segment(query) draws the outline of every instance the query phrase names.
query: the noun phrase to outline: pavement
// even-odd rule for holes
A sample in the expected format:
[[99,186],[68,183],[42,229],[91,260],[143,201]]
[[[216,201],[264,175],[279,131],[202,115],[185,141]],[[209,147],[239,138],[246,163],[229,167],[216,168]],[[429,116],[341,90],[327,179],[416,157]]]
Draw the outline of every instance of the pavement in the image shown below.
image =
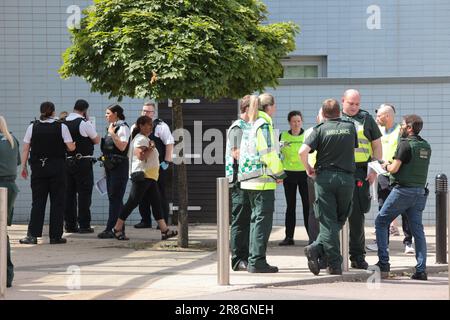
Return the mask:
[[[365,270],[350,269],[341,276],[327,275],[324,270],[316,277],[309,271],[303,249],[307,244],[306,230],[301,225],[295,229],[295,246],[281,247],[277,245],[284,237],[284,227],[275,226],[270,237],[267,255],[269,264],[279,266],[280,272],[275,274],[257,274],[230,271],[230,285],[218,285],[216,244],[217,240],[217,226],[210,224],[191,224],[189,228],[189,248],[184,249],[176,247],[176,240],[160,241],[160,231],[155,229],[135,229],[131,226],[126,227],[129,241],[120,241],[113,239],[98,239],[95,235],[103,229],[99,226],[95,228],[96,232],[92,234],[65,234],[68,244],[49,245],[47,226],[44,230],[44,236],[37,245],[21,245],[18,240],[26,235],[26,225],[14,225],[8,229],[12,247],[12,256],[15,267],[15,276],[12,288],[7,289],[6,299],[22,300],[89,300],[130,299],[155,300],[194,299],[200,296],[222,295],[229,292],[237,292],[254,288],[267,288],[343,282],[365,281],[373,275]],[[391,276],[389,281],[395,281],[396,277],[404,277],[413,272],[416,256],[404,254],[403,237],[391,237],[390,251],[391,259]],[[447,272],[448,264],[435,264],[435,227],[426,227],[428,251],[428,274]],[[366,227],[366,243],[371,243],[375,237],[373,227]],[[368,252],[367,261],[372,265],[377,262],[376,252]]]

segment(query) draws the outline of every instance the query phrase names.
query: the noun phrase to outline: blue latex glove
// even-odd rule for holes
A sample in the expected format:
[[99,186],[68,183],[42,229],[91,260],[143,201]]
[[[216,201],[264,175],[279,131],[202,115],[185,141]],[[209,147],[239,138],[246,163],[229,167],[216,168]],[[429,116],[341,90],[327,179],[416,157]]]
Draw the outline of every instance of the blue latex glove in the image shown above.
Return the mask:
[[169,165],[166,161],[162,161],[164,162],[161,162],[160,166],[163,170],[167,170],[169,166]]

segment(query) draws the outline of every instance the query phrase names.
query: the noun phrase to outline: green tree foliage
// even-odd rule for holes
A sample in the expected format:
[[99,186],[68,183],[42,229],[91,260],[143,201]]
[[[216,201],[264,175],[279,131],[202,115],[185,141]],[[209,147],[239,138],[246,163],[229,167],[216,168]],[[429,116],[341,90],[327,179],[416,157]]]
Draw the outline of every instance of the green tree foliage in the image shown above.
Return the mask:
[[63,55],[64,63],[60,70],[61,77],[80,76],[90,83],[92,91],[108,94],[113,97],[153,98],[159,100],[177,97],[181,98],[202,97],[213,99],[225,97],[240,97],[251,92],[260,91],[269,86],[273,87],[277,85],[277,79],[283,74],[280,59],[295,49],[295,35],[299,28],[291,22],[270,24],[266,23],[267,10],[264,4],[257,0],[95,0],[93,5],[83,11],[85,17],[81,20],[81,29],[71,29],[72,44]]

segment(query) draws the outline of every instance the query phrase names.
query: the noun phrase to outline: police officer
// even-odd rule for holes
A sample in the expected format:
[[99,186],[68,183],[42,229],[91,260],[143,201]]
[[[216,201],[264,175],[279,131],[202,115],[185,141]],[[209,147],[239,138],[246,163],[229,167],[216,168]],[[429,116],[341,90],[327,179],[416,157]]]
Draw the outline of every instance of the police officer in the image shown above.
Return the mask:
[[94,180],[93,169],[93,158],[94,144],[100,143],[100,138],[91,122],[88,121],[87,111],[89,106],[87,101],[81,99],[76,101],[73,111],[66,118],[64,123],[66,124],[76,145],[75,151],[69,152],[66,162],[66,203],[64,216],[66,232],[73,233],[91,233],[95,230],[90,226],[91,218],[90,207]]
[[284,170],[287,176],[283,181],[283,183],[287,207],[285,217],[285,239],[278,244],[281,246],[294,245],[294,234],[296,222],[296,196],[298,187],[302,202],[304,225],[310,239],[308,218],[309,214],[308,186],[307,181],[307,175],[304,167],[299,158],[298,153],[304,141],[304,131],[302,127],[303,122],[303,118],[300,111],[291,111],[288,115],[288,120],[290,127],[290,131],[284,131],[280,134],[280,138],[282,161]]
[[267,264],[266,255],[267,244],[272,228],[276,185],[285,177],[282,164],[278,154],[279,150],[274,136],[272,120],[276,110],[276,106],[273,96],[269,94],[262,94],[259,98],[252,96],[250,100],[249,113],[249,121],[252,125],[244,130],[240,149],[238,178],[241,183],[241,189],[247,190],[252,211],[251,215],[248,268],[249,273],[278,273],[278,267]]
[[233,271],[246,271],[248,266],[249,242],[251,208],[247,191],[240,188],[240,184],[237,180],[239,163],[238,162],[243,131],[248,125],[248,110],[251,96],[247,95],[240,100],[240,119],[234,121],[227,131],[226,162],[225,168],[227,177],[230,183],[232,204],[231,225],[231,247],[232,253],[231,262]]
[[365,221],[365,213],[369,212],[371,199],[370,192],[370,185],[376,180],[376,173],[372,172],[368,174],[368,162],[374,160],[378,160],[382,158],[381,133],[373,117],[367,112],[360,109],[360,102],[361,98],[359,92],[353,89],[348,89],[342,97],[343,111],[342,119],[352,121],[356,126],[358,137],[358,146],[355,150],[355,160],[356,164],[355,181],[355,186],[353,196],[353,206],[352,213],[349,218],[350,240],[350,253],[351,267],[359,269],[368,269],[368,264],[365,260],[365,231],[364,227]]
[[[112,230],[115,225],[120,213],[123,208],[123,198],[125,193],[128,180],[129,161],[128,156],[129,142],[131,133],[128,125],[125,121],[124,109],[119,104],[112,104],[106,110],[105,117],[108,123],[107,134],[101,139],[101,150],[103,154],[101,158],[105,168],[109,205],[108,220],[105,230],[98,234],[98,238],[105,239],[114,238],[114,234]],[[125,225],[122,232],[125,238]]]
[[[166,223],[168,223],[169,210],[170,210],[166,192],[166,188],[168,172],[168,168],[172,162],[173,152],[174,140],[169,127],[163,120],[155,117],[155,104],[152,102],[146,102],[143,107],[141,115],[145,115],[153,119],[153,130],[150,136],[149,135],[150,140],[154,141],[159,154],[160,168],[160,172],[158,180],[158,185],[160,193],[163,216]],[[141,222],[135,225],[135,228],[151,228],[151,217],[149,197],[144,197],[139,205],[139,211],[141,215]]]
[[[342,274],[342,257],[340,253],[339,232],[351,211],[355,167],[354,156],[354,148],[358,146],[356,130],[352,122],[341,120],[339,103],[333,99],[328,99],[323,102],[323,115],[326,121],[316,126],[303,145],[300,150],[300,156],[308,175],[315,178],[315,189],[316,199],[315,212],[320,224],[320,232],[315,242],[305,248],[305,254],[308,260],[308,266],[311,272],[316,275],[320,273],[319,259],[325,257],[328,262],[328,273],[333,274]],[[317,161],[314,169],[308,164],[308,153],[317,149]]]
[[411,230],[416,243],[416,257],[417,263],[415,272],[410,279],[427,280],[426,265],[427,250],[426,243],[422,221],[422,214],[425,207],[429,192],[426,186],[431,154],[431,148],[428,142],[419,136],[423,126],[423,122],[419,115],[404,115],[401,127],[401,139],[399,143],[392,162],[386,162],[381,166],[391,174],[390,179],[391,183],[394,187],[387,198],[375,221],[376,236],[378,248],[378,256],[379,260],[377,264],[383,276],[390,271],[388,244],[388,229],[390,222],[403,212],[407,213]]
[[55,105],[51,102],[43,102],[40,107],[41,119],[32,123],[27,129],[24,139],[24,146],[22,156],[22,170],[21,174],[24,179],[28,178],[27,162],[29,157],[31,172],[32,203],[31,214],[27,236],[19,241],[23,244],[37,244],[37,238],[42,236],[42,232],[44,221],[47,198],[50,194],[50,228],[49,232],[50,244],[59,244],[66,243],[66,239],[62,238],[65,186],[64,168],[65,164],[66,150],[71,151],[75,151],[75,144],[66,125],[54,119],[55,113]]
[[[20,165],[20,161],[19,142],[9,131],[4,117],[0,116],[0,188],[7,188],[7,223],[9,227],[12,223],[13,209],[15,200],[19,191],[19,190],[15,182],[17,174],[17,166]],[[14,276],[14,266],[11,259],[11,254],[9,236],[7,236],[7,263],[6,267],[7,273],[7,287],[11,287]]]

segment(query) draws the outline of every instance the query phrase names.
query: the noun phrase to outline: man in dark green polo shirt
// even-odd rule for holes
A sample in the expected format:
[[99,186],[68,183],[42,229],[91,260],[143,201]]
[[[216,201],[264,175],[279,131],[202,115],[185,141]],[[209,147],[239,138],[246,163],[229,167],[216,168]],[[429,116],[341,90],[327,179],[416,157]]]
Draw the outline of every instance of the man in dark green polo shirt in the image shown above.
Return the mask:
[[376,179],[376,172],[368,173],[368,162],[382,159],[382,148],[381,139],[382,135],[373,117],[367,112],[360,109],[360,103],[361,99],[360,94],[357,90],[350,89],[344,92],[342,99],[342,107],[343,111],[342,118],[344,120],[352,121],[356,127],[358,138],[358,145],[355,149],[355,161],[356,165],[355,180],[355,186],[353,194],[353,207],[352,212],[349,218],[350,240],[350,252],[351,267],[359,269],[368,269],[368,264],[365,260],[365,213],[369,212],[371,203],[370,186]]
[[[6,122],[4,118],[0,115],[0,188],[7,188],[7,223],[9,227],[12,222],[13,208],[16,197],[19,190],[15,182],[17,171],[17,166],[20,165],[20,158],[19,145],[18,141],[8,130]],[[14,275],[14,267],[11,260],[9,237],[7,237],[7,287],[11,287]]]
[[[322,110],[325,121],[315,127],[302,146],[299,153],[302,161],[305,166],[308,176],[312,177],[316,176],[314,185],[316,199],[314,211],[319,220],[320,230],[316,241],[305,248],[305,254],[308,259],[308,266],[312,273],[316,275],[320,273],[319,260],[323,255],[327,258],[328,264],[327,271],[331,274],[342,274],[342,258],[340,251],[339,232],[349,216],[351,211],[354,182],[353,174],[355,171],[354,150],[358,145],[356,129],[352,122],[341,120],[340,115],[340,105],[335,99],[328,99],[323,102]],[[317,150],[317,159],[314,169],[308,164],[308,152]]]

